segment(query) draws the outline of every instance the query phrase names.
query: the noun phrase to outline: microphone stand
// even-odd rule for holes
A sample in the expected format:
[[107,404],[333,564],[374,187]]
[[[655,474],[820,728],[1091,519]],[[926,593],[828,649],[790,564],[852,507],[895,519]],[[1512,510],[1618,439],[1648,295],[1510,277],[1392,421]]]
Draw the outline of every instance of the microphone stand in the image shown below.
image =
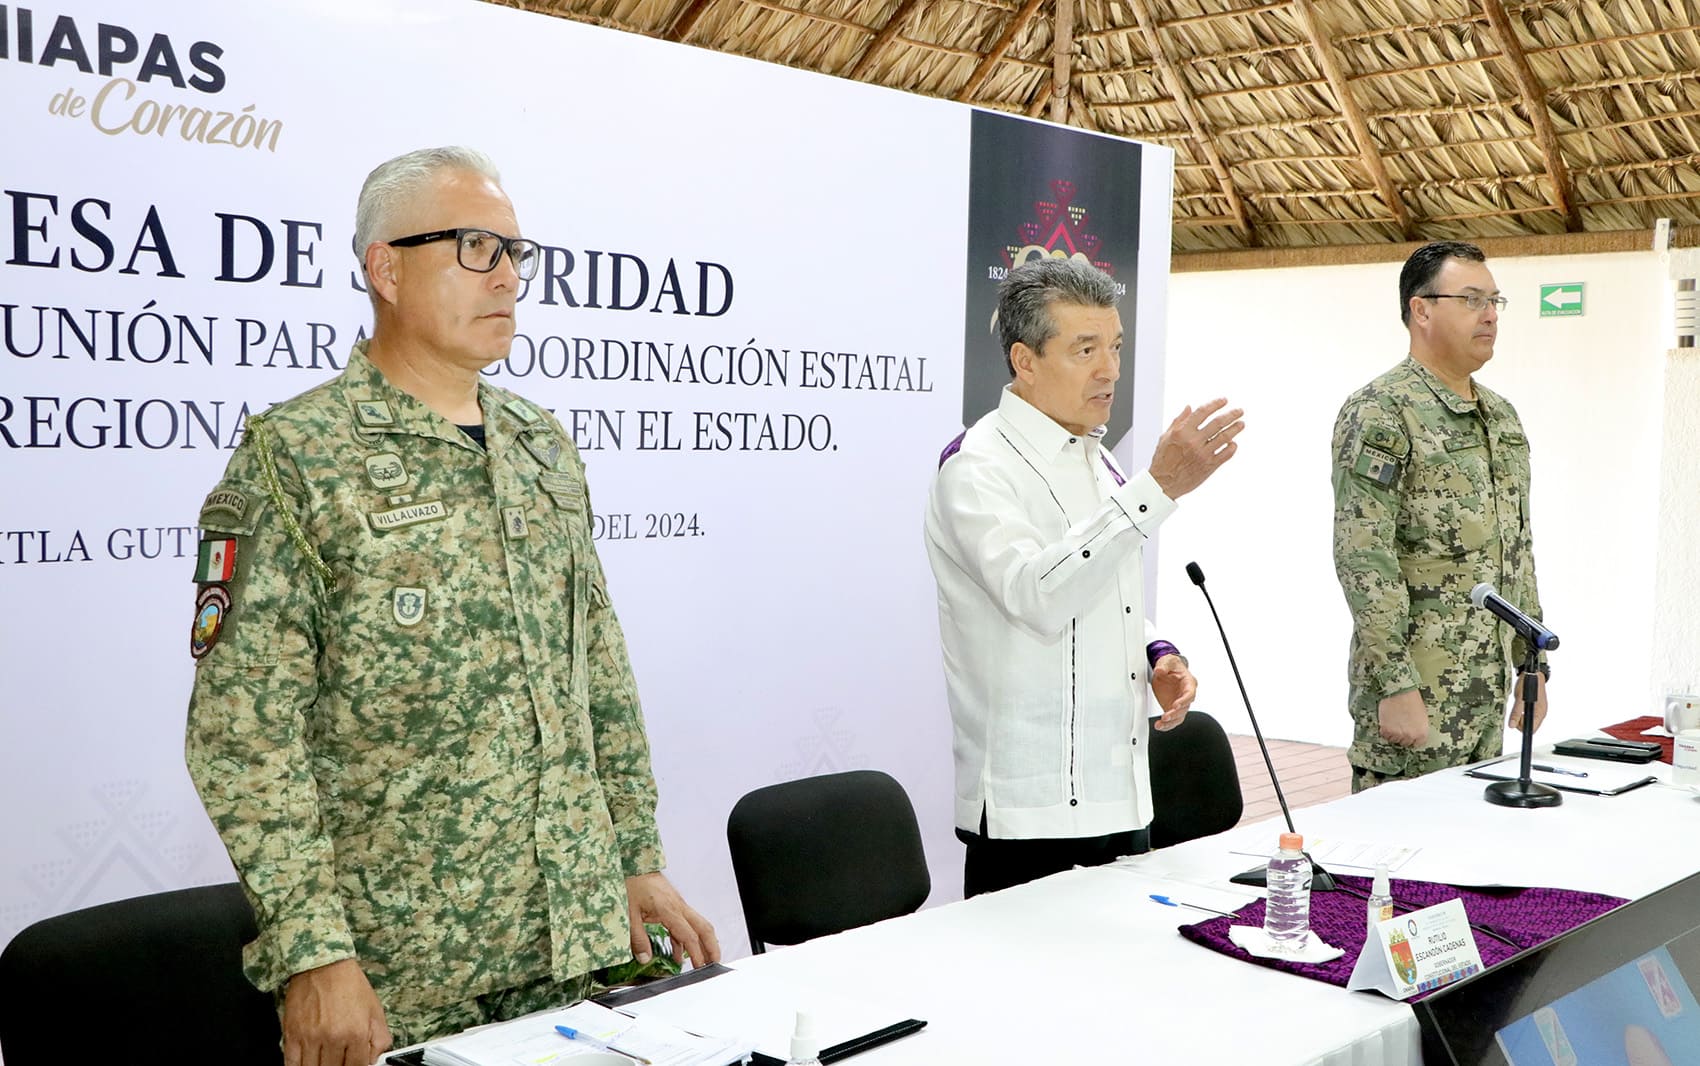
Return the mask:
[[1519,777],[1514,781],[1496,781],[1487,786],[1483,795],[1486,801],[1498,805],[1521,808],[1552,807],[1562,804],[1562,793],[1553,787],[1530,780],[1533,747],[1534,715],[1539,688],[1538,661],[1539,650],[1532,638],[1525,637],[1526,650],[1520,676],[1523,710],[1523,722]]
[[[1222,640],[1234,676],[1254,730],[1255,736],[1289,832],[1296,834],[1289,807],[1282,791],[1269,751],[1254,713],[1238,666],[1214,603],[1205,585],[1201,569],[1194,562],[1187,567],[1189,576],[1204,595]],[[1334,891],[1337,887],[1332,875],[1311,858],[1307,851],[1305,855],[1312,863],[1313,871],[1311,891]],[[1267,886],[1267,864],[1239,873],[1229,879],[1233,883],[1263,887]]]

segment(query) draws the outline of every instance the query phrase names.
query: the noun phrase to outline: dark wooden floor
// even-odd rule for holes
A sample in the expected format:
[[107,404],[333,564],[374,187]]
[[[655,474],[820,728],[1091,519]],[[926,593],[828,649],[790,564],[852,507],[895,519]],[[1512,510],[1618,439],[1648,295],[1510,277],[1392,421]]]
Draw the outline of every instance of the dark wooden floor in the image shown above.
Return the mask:
[[[1269,740],[1270,753],[1289,807],[1296,809],[1342,797],[1350,793],[1350,772],[1345,749],[1290,741]],[[1279,808],[1268,772],[1253,736],[1232,735],[1231,739],[1239,771],[1245,807],[1241,825],[1279,815]]]

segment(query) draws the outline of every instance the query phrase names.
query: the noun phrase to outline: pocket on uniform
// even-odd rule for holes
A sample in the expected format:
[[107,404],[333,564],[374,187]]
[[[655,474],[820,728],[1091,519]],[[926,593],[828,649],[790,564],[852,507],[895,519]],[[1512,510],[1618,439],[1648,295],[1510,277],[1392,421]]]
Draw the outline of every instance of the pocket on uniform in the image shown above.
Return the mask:
[[346,690],[429,691],[435,678],[453,677],[462,658],[476,642],[455,631],[458,606],[454,591],[441,582],[442,560],[432,553],[408,550],[358,559],[339,575],[335,614],[326,624],[329,635],[323,653],[331,687]]

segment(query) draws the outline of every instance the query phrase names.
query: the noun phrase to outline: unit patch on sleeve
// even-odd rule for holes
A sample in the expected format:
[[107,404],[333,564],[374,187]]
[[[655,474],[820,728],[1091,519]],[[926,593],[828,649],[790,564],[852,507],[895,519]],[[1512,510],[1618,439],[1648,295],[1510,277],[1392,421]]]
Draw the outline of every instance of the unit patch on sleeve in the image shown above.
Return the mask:
[[1383,486],[1391,486],[1398,482],[1406,459],[1409,455],[1410,445],[1404,435],[1389,427],[1372,423],[1363,426],[1358,435],[1356,456],[1352,467],[1353,473]]
[[231,599],[227,588],[221,584],[204,584],[197,597],[191,632],[190,648],[192,657],[198,661],[211,651],[217,642],[230,609]]

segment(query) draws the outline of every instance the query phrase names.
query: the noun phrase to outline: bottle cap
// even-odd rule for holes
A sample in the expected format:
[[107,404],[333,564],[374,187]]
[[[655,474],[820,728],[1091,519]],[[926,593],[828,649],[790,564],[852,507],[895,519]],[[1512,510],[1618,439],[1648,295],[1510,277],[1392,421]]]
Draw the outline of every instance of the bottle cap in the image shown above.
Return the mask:
[[1279,840],[1279,845],[1282,850],[1303,851],[1303,838],[1301,834],[1293,833],[1281,833]]
[[791,1042],[791,1061],[796,1062],[808,1062],[818,1060],[819,1052],[812,1015],[802,1011],[797,1011],[794,1030]]
[[1385,863],[1378,863],[1375,870],[1372,886],[1372,894],[1378,896],[1390,896],[1390,889],[1389,872]]

